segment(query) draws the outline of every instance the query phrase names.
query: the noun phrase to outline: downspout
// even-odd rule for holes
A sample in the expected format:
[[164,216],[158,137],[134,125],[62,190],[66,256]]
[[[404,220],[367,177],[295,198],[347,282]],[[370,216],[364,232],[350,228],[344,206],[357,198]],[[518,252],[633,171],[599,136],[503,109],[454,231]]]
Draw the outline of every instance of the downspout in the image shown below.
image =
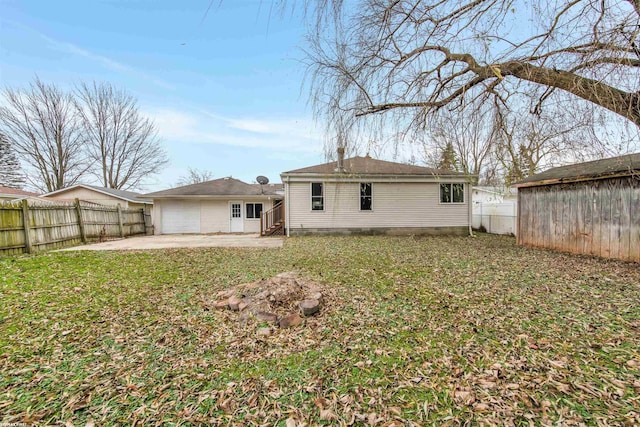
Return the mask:
[[467,201],[468,199],[468,222],[469,236],[472,237],[476,237],[473,233],[472,226],[473,211],[472,196],[472,186],[468,182],[467,186],[468,196]]
[[285,198],[284,202],[285,204],[285,220],[286,236],[290,238],[290,196],[289,198],[290,190],[290,177],[286,175],[285,188]]

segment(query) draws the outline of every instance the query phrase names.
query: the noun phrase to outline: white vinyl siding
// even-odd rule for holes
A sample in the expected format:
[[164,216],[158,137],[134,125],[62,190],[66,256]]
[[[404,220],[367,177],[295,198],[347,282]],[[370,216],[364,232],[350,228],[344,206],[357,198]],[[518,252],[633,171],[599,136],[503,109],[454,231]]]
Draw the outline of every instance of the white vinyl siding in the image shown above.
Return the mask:
[[[244,225],[244,233],[260,233],[260,216],[254,219],[246,218],[245,216]],[[261,199],[245,199],[244,202],[247,203],[262,204],[262,212],[265,212],[273,208],[273,199],[269,200]]]
[[[297,182],[289,183],[289,209],[288,226],[293,229],[306,228],[360,228],[391,227],[405,228],[418,227],[452,227],[469,225],[469,210],[466,202],[470,197],[465,193],[465,204],[440,204],[439,183],[389,183],[372,181],[375,192],[375,208],[364,216],[360,208],[360,183],[345,183],[325,182],[323,187],[324,195],[324,211],[309,212],[309,204],[311,187],[308,182]],[[465,192],[468,192],[469,186],[465,185]]]
[[[230,210],[229,199],[177,200],[156,200],[155,208],[153,214],[155,229],[157,234],[185,233],[228,233],[230,229]],[[244,233],[260,233],[260,219],[248,219],[244,218]],[[248,199],[244,202],[253,203],[262,203],[264,211],[272,208],[272,200]],[[196,209],[198,213],[198,229],[193,225]],[[168,216],[164,206],[171,206]],[[178,206],[186,207],[186,211],[181,210]],[[187,224],[178,224],[185,221]],[[178,231],[187,229],[191,231]],[[171,223],[166,225],[167,220]]]
[[201,227],[202,233],[227,233],[230,229],[229,205],[228,200],[201,200]]

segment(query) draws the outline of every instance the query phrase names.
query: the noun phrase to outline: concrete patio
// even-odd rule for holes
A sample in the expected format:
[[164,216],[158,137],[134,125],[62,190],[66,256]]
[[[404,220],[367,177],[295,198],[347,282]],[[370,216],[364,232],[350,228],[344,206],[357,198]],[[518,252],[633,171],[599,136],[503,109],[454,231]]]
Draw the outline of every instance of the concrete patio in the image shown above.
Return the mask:
[[281,248],[283,244],[283,239],[276,237],[261,237],[257,234],[215,234],[211,235],[195,234],[176,234],[174,235],[159,235],[135,237],[73,247],[62,249],[62,251],[94,250],[98,251],[115,250],[145,250],[154,249],[177,248],[216,247],[239,248]]

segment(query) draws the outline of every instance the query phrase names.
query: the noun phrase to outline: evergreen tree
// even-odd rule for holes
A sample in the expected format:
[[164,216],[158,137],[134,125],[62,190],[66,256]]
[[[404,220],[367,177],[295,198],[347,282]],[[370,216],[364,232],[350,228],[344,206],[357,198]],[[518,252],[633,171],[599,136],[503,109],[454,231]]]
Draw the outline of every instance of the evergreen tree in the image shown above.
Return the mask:
[[458,162],[456,156],[455,150],[451,142],[447,142],[444,150],[442,151],[440,160],[438,163],[437,168],[440,169],[455,171],[458,171]]
[[536,165],[532,159],[534,153],[525,146],[524,144],[519,145],[517,153],[513,156],[511,164],[507,166],[504,180],[507,187],[511,186],[514,183],[524,179],[536,173]]
[[0,133],[0,186],[21,189],[25,183],[25,178],[21,171],[19,162],[16,155],[8,141],[4,135]]

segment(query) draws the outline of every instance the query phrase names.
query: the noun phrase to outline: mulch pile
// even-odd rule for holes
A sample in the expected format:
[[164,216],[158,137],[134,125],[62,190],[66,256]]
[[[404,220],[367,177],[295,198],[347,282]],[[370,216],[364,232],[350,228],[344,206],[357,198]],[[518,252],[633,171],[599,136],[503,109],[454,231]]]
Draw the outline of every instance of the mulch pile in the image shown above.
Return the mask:
[[257,330],[257,335],[270,335],[275,327],[284,328],[289,328],[303,325],[308,318],[312,317],[316,318],[322,315],[325,307],[335,299],[331,291],[324,288],[321,284],[306,279],[294,272],[285,272],[273,277],[259,280],[255,282],[246,283],[218,292],[214,301],[206,301],[204,304],[206,309],[229,310],[239,313],[236,319],[240,324],[256,323],[260,326]]

